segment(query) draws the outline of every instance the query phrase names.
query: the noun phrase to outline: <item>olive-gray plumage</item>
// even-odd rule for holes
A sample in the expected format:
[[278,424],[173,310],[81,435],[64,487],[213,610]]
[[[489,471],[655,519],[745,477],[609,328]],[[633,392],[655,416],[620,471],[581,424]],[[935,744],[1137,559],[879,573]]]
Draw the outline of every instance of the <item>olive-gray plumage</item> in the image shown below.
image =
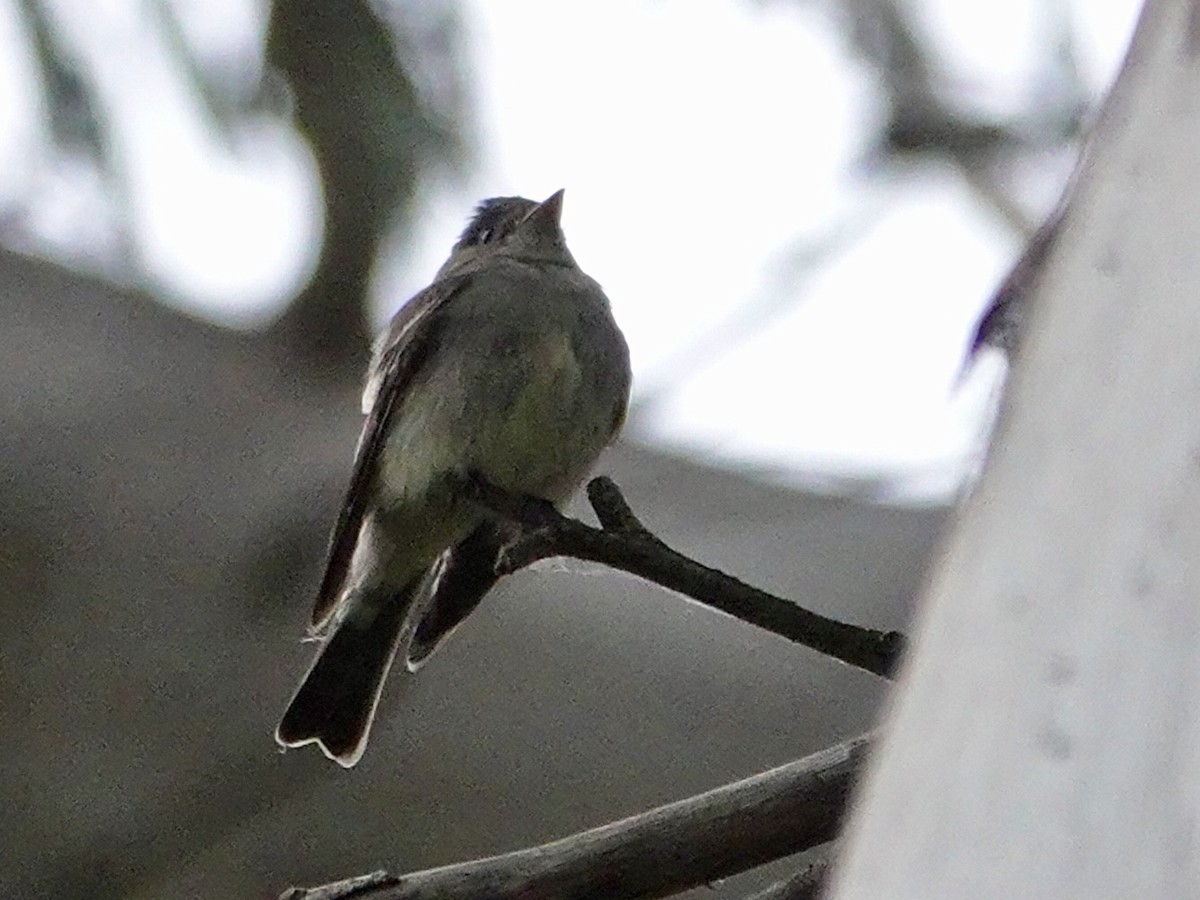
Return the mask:
[[630,388],[629,353],[600,286],[579,269],[566,246],[559,222],[562,191],[539,204],[517,196],[483,202],[431,285],[400,309],[376,348],[363,397],[365,419],[349,487],[334,530],[328,562],[313,614],[313,625],[324,644],[279,724],[275,738],[286,747],[316,742],[327,756],[348,767],[361,757],[385,676],[398,649],[412,670],[474,609],[495,581],[495,557],[510,529],[461,496],[462,481],[473,472],[504,488],[561,503],[579,485],[623,421]]

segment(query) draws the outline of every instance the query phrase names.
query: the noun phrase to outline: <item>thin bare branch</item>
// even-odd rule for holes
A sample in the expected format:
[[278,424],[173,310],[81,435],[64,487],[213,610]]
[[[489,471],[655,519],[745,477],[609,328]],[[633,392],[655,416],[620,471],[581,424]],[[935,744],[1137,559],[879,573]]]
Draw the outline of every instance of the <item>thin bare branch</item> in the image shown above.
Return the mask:
[[504,552],[496,568],[502,574],[509,574],[544,558],[566,556],[596,562],[642,577],[728,614],[886,679],[893,675],[904,646],[904,636],[898,632],[882,632],[830,619],[698,562],[672,549],[646,528],[629,507],[618,486],[605,476],[594,479],[588,484],[588,496],[602,527],[596,528],[562,515],[551,505],[538,499],[514,495],[476,476],[466,485],[471,498],[494,512],[523,526],[524,532]]

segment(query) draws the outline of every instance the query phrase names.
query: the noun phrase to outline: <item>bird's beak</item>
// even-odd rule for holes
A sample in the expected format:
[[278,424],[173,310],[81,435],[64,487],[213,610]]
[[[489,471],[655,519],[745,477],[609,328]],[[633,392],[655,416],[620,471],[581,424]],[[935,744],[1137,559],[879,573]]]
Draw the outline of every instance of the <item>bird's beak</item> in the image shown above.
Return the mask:
[[559,189],[539,205],[533,214],[535,215],[540,214],[552,217],[554,222],[557,224],[561,222],[561,214],[565,189]]
[[522,230],[529,229],[547,235],[555,234],[560,228],[560,223],[564,191],[560,189],[538,205],[527,214],[521,225]]

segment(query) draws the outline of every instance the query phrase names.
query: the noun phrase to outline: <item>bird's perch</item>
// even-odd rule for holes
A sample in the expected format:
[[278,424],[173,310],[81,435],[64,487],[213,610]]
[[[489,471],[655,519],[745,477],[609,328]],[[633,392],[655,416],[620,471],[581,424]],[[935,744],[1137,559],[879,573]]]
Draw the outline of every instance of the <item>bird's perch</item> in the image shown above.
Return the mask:
[[[863,736],[736,783],[547,844],[498,856],[402,875],[377,872],[313,888],[291,888],[279,900],[415,900],[515,900],[534,897],[569,897],[579,899],[661,897],[727,877],[761,864],[826,844],[838,834],[852,789],[866,761],[872,738]],[[792,898],[816,879],[808,872],[804,885],[784,885]]]
[[524,531],[503,553],[496,567],[507,575],[544,558],[563,556],[600,563],[635,575],[685,595],[701,603],[861,669],[889,679],[893,675],[904,646],[904,636],[897,631],[883,632],[836,621],[808,610],[791,601],[752,586],[675,551],[645,527],[630,508],[617,485],[607,477],[597,477],[588,484],[587,495],[600,523],[599,529],[560,514],[551,504],[537,499],[512,494],[477,476],[466,482],[467,495],[491,511],[520,524]]

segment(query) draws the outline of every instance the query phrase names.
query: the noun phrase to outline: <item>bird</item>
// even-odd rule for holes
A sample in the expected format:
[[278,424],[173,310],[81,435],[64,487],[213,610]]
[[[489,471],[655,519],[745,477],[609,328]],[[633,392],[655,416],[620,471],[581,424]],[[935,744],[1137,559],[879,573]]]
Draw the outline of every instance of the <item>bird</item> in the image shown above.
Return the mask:
[[539,203],[516,195],[483,200],[430,285],[404,304],[376,343],[362,397],[363,424],[346,493],[333,528],[326,565],[312,614],[310,636],[320,642],[319,650],[276,727],[275,739],[284,748],[316,744],[325,756],[349,769],[363,754],[384,684],[397,652],[414,672],[480,602],[496,580],[497,553],[516,535],[516,528],[472,502],[463,487],[478,477],[504,490],[561,505],[581,483],[624,423],[631,387],[630,352],[602,287],[579,268],[567,246],[561,225],[563,190]]

